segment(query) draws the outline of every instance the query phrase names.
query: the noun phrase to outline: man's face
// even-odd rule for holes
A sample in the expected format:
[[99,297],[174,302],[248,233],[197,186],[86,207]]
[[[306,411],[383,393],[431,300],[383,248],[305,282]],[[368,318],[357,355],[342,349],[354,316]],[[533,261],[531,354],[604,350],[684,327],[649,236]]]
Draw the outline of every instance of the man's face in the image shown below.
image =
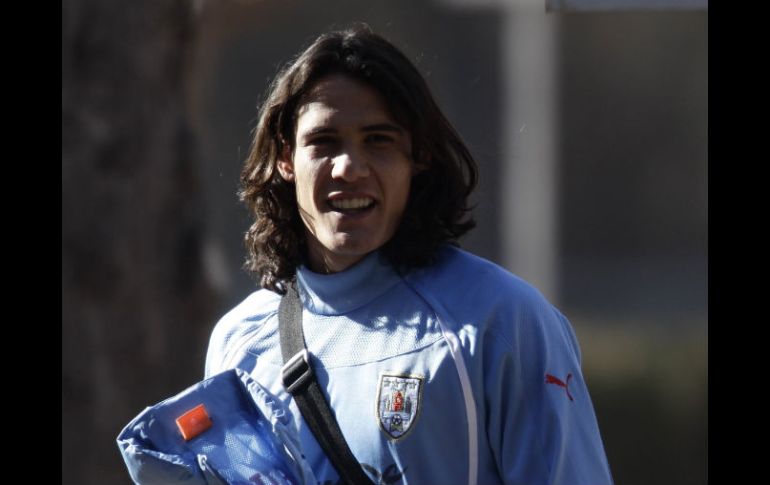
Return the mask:
[[299,107],[294,151],[279,161],[278,168],[283,178],[296,184],[297,203],[307,234],[309,267],[316,272],[338,272],[350,267],[391,239],[399,224],[407,202],[414,167],[411,156],[411,136],[391,116],[382,97],[377,91],[358,81],[343,75],[330,75],[317,83]]

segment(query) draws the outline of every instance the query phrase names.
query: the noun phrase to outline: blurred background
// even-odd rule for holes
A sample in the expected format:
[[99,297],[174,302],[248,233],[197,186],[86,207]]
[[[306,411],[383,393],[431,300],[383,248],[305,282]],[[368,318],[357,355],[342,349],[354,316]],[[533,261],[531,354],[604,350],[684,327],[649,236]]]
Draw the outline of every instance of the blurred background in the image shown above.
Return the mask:
[[478,227],[462,241],[463,247],[502,265],[533,283],[570,318],[582,347],[584,373],[591,392],[610,465],[617,484],[702,484],[707,482],[707,246],[708,16],[706,0],[434,0],[348,1],[273,0],[120,1],[68,0],[62,6],[62,484],[131,484],[114,440],[121,428],[141,410],[201,380],[209,333],[221,315],[257,288],[240,268],[245,256],[241,241],[250,219],[236,199],[239,169],[248,151],[258,105],[276,71],[323,31],[362,20],[403,49],[425,76],[437,100],[466,141],[480,166],[481,180],[474,199]]

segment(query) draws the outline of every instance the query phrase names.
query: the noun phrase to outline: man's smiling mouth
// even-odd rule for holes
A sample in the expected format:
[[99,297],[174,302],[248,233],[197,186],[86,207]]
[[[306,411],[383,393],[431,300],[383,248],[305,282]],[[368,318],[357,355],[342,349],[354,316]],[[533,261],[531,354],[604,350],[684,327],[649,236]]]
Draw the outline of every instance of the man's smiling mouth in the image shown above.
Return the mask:
[[367,197],[356,197],[354,198],[339,198],[327,201],[331,208],[336,211],[343,212],[357,212],[369,209],[375,205],[374,199]]

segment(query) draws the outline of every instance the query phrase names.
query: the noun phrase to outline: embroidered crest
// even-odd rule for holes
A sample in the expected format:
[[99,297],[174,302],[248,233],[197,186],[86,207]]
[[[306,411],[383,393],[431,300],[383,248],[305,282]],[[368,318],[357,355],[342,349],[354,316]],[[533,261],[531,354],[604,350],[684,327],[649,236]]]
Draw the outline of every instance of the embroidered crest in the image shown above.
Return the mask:
[[376,413],[380,427],[390,439],[397,440],[403,438],[412,428],[418,416],[421,406],[423,376],[382,374],[379,381]]

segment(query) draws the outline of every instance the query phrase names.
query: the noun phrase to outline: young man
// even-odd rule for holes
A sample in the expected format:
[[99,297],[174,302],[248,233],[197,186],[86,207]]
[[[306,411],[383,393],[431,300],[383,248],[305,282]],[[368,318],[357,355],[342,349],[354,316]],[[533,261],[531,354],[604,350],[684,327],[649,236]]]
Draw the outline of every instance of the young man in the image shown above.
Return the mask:
[[476,182],[476,166],[472,156],[435,103],[422,76],[396,47],[364,27],[322,35],[277,77],[261,110],[252,149],[243,171],[241,197],[256,218],[245,239],[249,252],[248,269],[259,276],[262,288],[224,316],[213,331],[206,364],[207,377],[231,368],[242,368],[286,404],[299,429],[304,454],[320,483],[337,483],[339,476],[308,428],[292,396],[284,389],[278,312],[282,296],[295,283],[302,303],[302,327],[317,379],[353,455],[375,483],[450,484],[539,484],[600,485],[612,482],[590,398],[581,373],[579,347],[567,319],[527,283],[494,264],[456,248],[456,240],[475,225],[468,215],[467,198]]

